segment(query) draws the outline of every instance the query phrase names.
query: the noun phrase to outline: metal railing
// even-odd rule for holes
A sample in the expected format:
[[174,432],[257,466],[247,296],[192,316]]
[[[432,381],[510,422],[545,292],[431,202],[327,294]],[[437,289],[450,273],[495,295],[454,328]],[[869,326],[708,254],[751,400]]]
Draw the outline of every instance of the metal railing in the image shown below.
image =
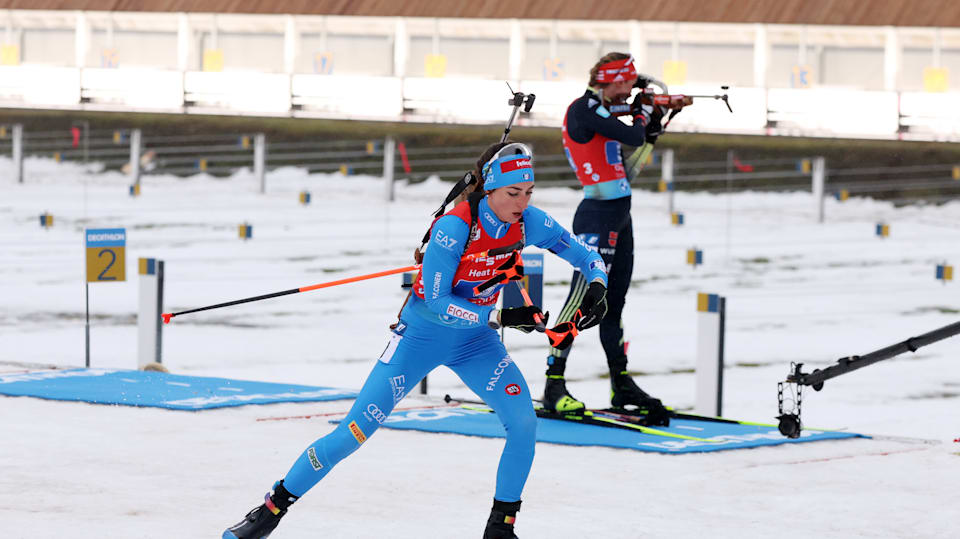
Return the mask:
[[[218,176],[231,175],[242,169],[253,169],[264,183],[266,173],[282,167],[297,167],[312,173],[362,174],[419,181],[435,176],[445,180],[456,180],[473,167],[484,146],[406,146],[402,141],[366,140],[267,141],[261,134],[241,133],[188,135],[140,134],[138,129],[91,130],[88,123],[57,131],[27,131],[15,126],[0,126],[0,154],[13,155],[19,144],[20,157],[47,157],[55,160],[97,163],[100,169],[123,171],[131,176],[131,184],[138,184],[142,175],[168,174],[186,176],[202,173]],[[845,199],[862,196],[892,201],[898,204],[939,203],[960,198],[960,166],[949,164],[859,167],[830,169],[825,165],[819,180],[814,166],[816,158],[805,156],[749,159],[730,149],[725,160],[682,161],[669,150],[657,150],[632,184],[637,189],[669,192],[804,191]],[[579,186],[564,154],[536,154],[537,181],[556,186]],[[263,145],[258,165],[257,144]],[[385,147],[395,148],[388,157]],[[29,175],[29,168],[17,181]]]

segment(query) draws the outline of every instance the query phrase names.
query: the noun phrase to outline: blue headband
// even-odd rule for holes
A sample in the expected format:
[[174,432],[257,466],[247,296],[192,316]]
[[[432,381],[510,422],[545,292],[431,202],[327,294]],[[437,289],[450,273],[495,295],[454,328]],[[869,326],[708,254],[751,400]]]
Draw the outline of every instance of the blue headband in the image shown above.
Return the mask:
[[[501,155],[502,150],[484,166],[482,172],[484,180],[484,185],[483,189],[487,191],[514,184],[534,181],[534,175],[531,152],[527,148],[523,147],[524,152],[519,154],[510,152],[506,155]],[[519,144],[515,145],[511,144],[504,148],[514,150]]]

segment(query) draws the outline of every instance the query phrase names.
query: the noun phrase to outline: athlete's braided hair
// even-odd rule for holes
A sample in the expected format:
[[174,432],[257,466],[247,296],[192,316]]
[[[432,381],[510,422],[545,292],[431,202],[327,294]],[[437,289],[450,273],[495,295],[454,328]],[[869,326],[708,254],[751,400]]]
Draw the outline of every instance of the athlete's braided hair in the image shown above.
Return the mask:
[[602,83],[597,81],[596,79],[600,66],[613,61],[628,59],[631,55],[629,54],[618,52],[610,52],[603,56],[598,61],[590,70],[590,77],[589,86],[605,87],[610,83]]

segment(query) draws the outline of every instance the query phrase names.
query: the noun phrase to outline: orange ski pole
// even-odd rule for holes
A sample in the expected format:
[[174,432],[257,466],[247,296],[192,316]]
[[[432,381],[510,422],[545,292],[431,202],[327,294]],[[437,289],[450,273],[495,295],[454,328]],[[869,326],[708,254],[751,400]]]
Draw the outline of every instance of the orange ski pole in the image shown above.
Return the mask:
[[[419,269],[422,265],[418,264],[393,269],[316,284],[232,301],[173,313],[161,313],[164,323],[170,323],[172,318],[181,315],[220,308],[303,292],[341,285]],[[460,260],[466,260],[500,254],[514,250],[517,246],[511,246],[504,248],[499,248],[466,255]]]
[[[518,280],[513,282],[517,284],[525,304],[528,307],[534,305],[525,287]],[[542,333],[546,331],[546,327],[542,315],[538,314],[534,314],[534,319],[536,323],[535,328],[537,331]],[[521,266],[522,264],[522,254],[518,253]]]

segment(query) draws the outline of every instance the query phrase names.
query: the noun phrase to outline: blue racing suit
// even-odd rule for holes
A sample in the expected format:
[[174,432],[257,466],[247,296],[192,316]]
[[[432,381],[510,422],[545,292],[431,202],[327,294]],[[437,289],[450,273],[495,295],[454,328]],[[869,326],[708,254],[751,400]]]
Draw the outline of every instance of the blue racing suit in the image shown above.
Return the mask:
[[[472,227],[469,219],[464,220],[463,203],[436,221],[431,230],[431,238],[422,263],[422,275],[428,276],[429,289],[425,289],[422,277],[418,283],[423,295],[411,294],[386,348],[373,368],[348,414],[332,432],[310,444],[295,462],[284,479],[284,487],[295,496],[301,496],[316,484],[341,460],[356,450],[384,423],[395,406],[427,374],[439,365],[446,365],[496,412],[506,431],[506,439],[497,474],[495,499],[507,502],[518,501],[533,461],[536,429],[536,419],[528,387],[519,369],[510,358],[496,332],[486,325],[502,284],[476,296],[472,288],[489,277],[481,276],[471,283],[472,272],[463,273],[465,247],[484,243],[488,246],[520,234],[526,244],[548,249],[570,263],[590,279],[599,278],[606,282],[603,259],[539,208],[528,206],[520,223],[511,224],[500,221],[483,198],[476,207],[479,213]],[[475,259],[478,268],[494,263]]]

